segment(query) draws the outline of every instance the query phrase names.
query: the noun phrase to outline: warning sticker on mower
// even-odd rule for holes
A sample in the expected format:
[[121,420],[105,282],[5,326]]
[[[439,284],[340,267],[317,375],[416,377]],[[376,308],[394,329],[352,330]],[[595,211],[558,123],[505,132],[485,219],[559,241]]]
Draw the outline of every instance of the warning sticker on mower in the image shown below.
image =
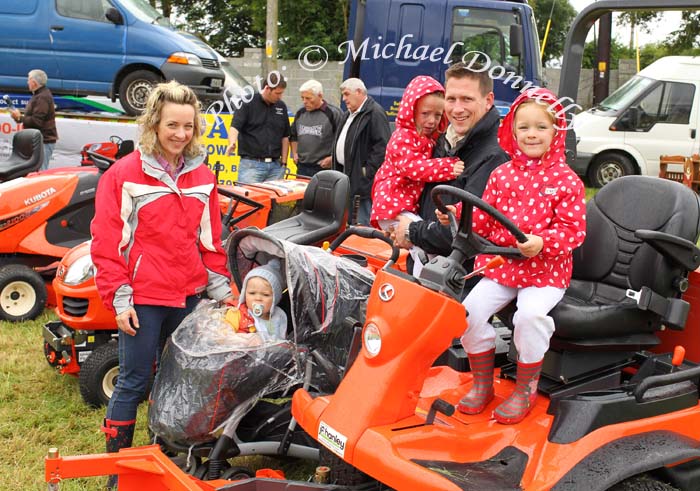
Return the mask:
[[317,440],[327,448],[343,459],[346,446],[347,437],[338,432],[325,423],[320,421]]

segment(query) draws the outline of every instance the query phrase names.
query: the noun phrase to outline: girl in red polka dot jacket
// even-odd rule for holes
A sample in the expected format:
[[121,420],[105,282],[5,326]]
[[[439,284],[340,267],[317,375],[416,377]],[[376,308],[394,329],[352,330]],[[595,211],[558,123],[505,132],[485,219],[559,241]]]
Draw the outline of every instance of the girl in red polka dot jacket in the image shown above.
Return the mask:
[[[426,182],[439,182],[450,181],[461,174],[464,169],[464,163],[457,158],[452,157],[440,158],[430,158],[439,134],[445,132],[448,122],[443,112],[444,106],[444,87],[436,80],[428,76],[418,76],[408,84],[402,98],[396,120],[396,128],[387,145],[385,160],[375,175],[372,191],[373,203],[369,222],[376,228],[391,231],[397,222],[397,216],[402,213],[410,216],[413,221],[421,220],[417,214],[418,202]],[[418,276],[426,256],[420,248],[414,247],[410,250],[415,264],[413,274]]]
[[[503,266],[489,270],[463,301],[467,311],[468,328],[460,340],[469,358],[473,379],[473,387],[458,403],[458,410],[467,414],[482,413],[494,398],[493,379],[496,331],[489,322],[490,317],[517,297],[517,310],[513,319],[514,328],[513,339],[518,352],[516,387],[512,395],[494,409],[493,418],[502,424],[515,424],[525,418],[535,400],[542,361],[555,327],[549,312],[561,299],[570,282],[572,270],[572,252],[584,241],[586,225],[584,185],[566,163],[565,154],[566,123],[562,106],[550,91],[539,88],[527,91],[519,96],[502,122],[498,132],[499,144],[513,159],[492,171],[482,198],[511,219],[525,234],[528,240],[519,244],[502,225],[478,209],[474,210],[473,231],[500,246],[516,246],[525,258],[521,260],[508,258]],[[478,256],[475,265],[475,269],[485,265],[491,256]],[[436,211],[442,225],[449,223],[447,215]],[[459,206],[447,206],[459,215]]]

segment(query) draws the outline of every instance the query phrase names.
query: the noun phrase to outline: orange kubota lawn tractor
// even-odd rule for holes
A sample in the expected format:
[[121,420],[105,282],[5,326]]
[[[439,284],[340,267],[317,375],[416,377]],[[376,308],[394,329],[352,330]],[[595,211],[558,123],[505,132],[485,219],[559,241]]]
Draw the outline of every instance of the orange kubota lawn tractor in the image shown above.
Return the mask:
[[[432,366],[436,358],[467,328],[466,314],[459,299],[466,272],[461,265],[464,259],[480,253],[514,254],[518,251],[488,244],[471,232],[471,213],[463,212],[450,257],[432,259],[417,279],[393,269],[379,270],[369,296],[360,349],[334,394],[313,396],[301,388],[293,396],[292,413],[299,425],[322,445],[321,460],[330,474],[328,485],[256,479],[227,484],[192,479],[165,463],[157,446],[108,455],[47,458],[47,482],[77,476],[120,473],[120,490],[138,490],[147,481],[153,490],[228,489],[332,489],[590,491],[625,490],[688,491],[700,489],[700,413],[698,381],[700,373],[700,273],[692,272],[700,266],[700,197],[681,184],[650,177],[630,176],[608,183],[587,206],[588,239],[575,255],[574,278],[562,302],[551,312],[557,326],[545,362],[537,399],[530,414],[517,425],[501,425],[492,418],[491,411],[513,391],[515,353],[495,372],[496,399],[480,415],[465,415],[454,411],[455,404],[471,389],[472,377],[457,353],[447,366]],[[434,194],[450,194],[463,200],[463,211],[476,206],[503,223],[518,238],[522,233],[497,211],[479,199],[459,189],[439,185]],[[678,345],[671,354],[665,348]]]

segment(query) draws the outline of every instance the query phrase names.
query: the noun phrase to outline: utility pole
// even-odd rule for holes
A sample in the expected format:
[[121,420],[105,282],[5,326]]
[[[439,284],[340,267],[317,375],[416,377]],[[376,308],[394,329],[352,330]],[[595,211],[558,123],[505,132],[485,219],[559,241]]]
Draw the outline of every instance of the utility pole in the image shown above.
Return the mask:
[[612,11],[600,17],[599,24],[599,32],[597,50],[597,65],[594,71],[594,83],[593,104],[595,105],[599,103],[609,95],[610,62],[611,34],[612,28]]
[[266,31],[265,54],[263,65],[265,76],[272,71],[277,69],[278,32],[278,0],[267,0],[266,17]]

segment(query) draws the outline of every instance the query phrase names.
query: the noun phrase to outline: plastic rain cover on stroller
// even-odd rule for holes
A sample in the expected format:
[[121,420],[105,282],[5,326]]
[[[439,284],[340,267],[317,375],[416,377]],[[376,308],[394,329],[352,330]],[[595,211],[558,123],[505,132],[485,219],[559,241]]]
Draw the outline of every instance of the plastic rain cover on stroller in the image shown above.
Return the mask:
[[[204,302],[182,322],[166,345],[150,398],[149,425],[152,432],[167,441],[187,446],[213,440],[221,433],[233,438],[239,422],[261,397],[289,397],[292,390],[301,386],[309,352],[317,351],[313,358],[329,361],[337,376],[345,363],[352,336],[352,327],[345,319],[364,322],[366,303],[374,277],[373,273],[351,261],[315,247],[298,245],[277,239],[257,229],[249,228],[233,233],[228,242],[229,266],[239,290],[248,271],[277,257],[281,262],[287,289],[280,303],[291,321],[286,340],[273,340],[254,346],[261,340],[250,340],[251,334],[235,334],[224,320],[226,308],[219,307],[212,301]],[[321,391],[334,391],[333,380],[338,378],[329,375],[326,371],[313,369],[310,386]]]

